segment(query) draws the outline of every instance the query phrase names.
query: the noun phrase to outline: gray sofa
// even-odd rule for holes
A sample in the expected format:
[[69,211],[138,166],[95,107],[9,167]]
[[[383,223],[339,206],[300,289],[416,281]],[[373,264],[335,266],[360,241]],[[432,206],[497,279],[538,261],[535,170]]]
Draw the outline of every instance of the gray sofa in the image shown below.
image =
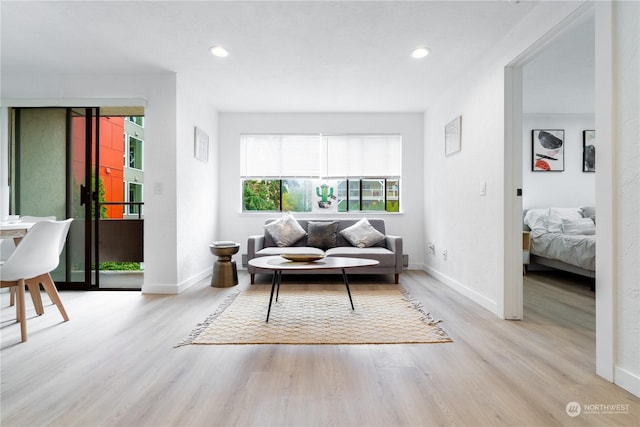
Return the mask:
[[[370,267],[361,267],[349,269],[349,274],[393,274],[395,283],[399,283],[399,275],[403,270],[402,237],[386,235],[384,219],[368,219],[369,223],[377,230],[386,236],[383,240],[370,247],[360,248],[354,246],[339,233],[354,224],[360,219],[297,219],[300,225],[307,232],[309,222],[323,222],[338,221],[337,246],[325,250],[307,246],[308,234],[303,237],[291,246],[281,247],[277,246],[270,234],[265,230],[263,234],[250,236],[248,240],[247,259],[250,260],[257,257],[295,253],[314,254],[320,253],[328,257],[335,256],[373,259],[380,261],[378,265]],[[272,274],[272,271],[258,268],[248,265],[248,271],[250,275],[252,285],[255,281],[255,274]],[[340,270],[315,270],[313,274],[340,274]],[[266,219],[265,225],[277,220],[275,219]],[[284,275],[290,271],[283,271]]]

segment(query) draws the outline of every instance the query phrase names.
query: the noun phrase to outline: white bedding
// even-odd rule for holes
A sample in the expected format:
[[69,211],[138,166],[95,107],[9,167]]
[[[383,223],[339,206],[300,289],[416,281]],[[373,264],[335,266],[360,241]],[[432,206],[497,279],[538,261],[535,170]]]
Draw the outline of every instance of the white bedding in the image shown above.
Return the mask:
[[542,257],[559,260],[569,264],[583,268],[591,271],[595,271],[595,249],[596,235],[574,235],[558,233],[545,233],[538,235],[532,236],[531,243],[531,253]]

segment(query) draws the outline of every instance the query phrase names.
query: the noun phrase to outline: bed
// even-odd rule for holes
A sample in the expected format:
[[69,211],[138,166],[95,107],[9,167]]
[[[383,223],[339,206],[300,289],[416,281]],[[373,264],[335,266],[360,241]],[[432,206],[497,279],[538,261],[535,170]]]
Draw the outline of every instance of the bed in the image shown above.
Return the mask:
[[595,224],[595,207],[586,206],[577,208],[562,208],[554,207],[528,210],[524,217],[524,228],[530,230],[531,245],[530,243],[531,264],[537,264],[593,278],[595,277],[595,249],[596,245]]

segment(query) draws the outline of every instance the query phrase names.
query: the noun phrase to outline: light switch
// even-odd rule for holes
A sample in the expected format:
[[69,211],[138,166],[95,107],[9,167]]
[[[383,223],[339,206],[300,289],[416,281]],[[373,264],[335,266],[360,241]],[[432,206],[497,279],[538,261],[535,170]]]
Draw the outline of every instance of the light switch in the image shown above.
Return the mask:
[[154,195],[162,195],[163,191],[163,184],[160,182],[156,182],[153,187]]
[[481,181],[480,186],[480,194],[481,196],[485,196],[486,194],[486,181]]

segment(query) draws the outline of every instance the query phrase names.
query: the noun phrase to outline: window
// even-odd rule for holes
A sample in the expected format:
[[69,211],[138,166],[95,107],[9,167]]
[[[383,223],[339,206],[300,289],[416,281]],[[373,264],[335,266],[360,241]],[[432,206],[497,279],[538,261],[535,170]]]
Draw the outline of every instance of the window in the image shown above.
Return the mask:
[[402,147],[400,135],[241,135],[242,210],[247,211],[337,212],[366,211],[399,212]]
[[141,127],[144,127],[144,116],[128,116],[127,115],[126,120],[135,124]]
[[143,170],[143,141],[133,136],[128,135],[128,167],[136,169]]
[[[130,182],[128,185],[128,202],[143,202],[143,186],[142,184]],[[130,215],[135,215],[142,214],[141,205],[128,205],[128,210]]]

